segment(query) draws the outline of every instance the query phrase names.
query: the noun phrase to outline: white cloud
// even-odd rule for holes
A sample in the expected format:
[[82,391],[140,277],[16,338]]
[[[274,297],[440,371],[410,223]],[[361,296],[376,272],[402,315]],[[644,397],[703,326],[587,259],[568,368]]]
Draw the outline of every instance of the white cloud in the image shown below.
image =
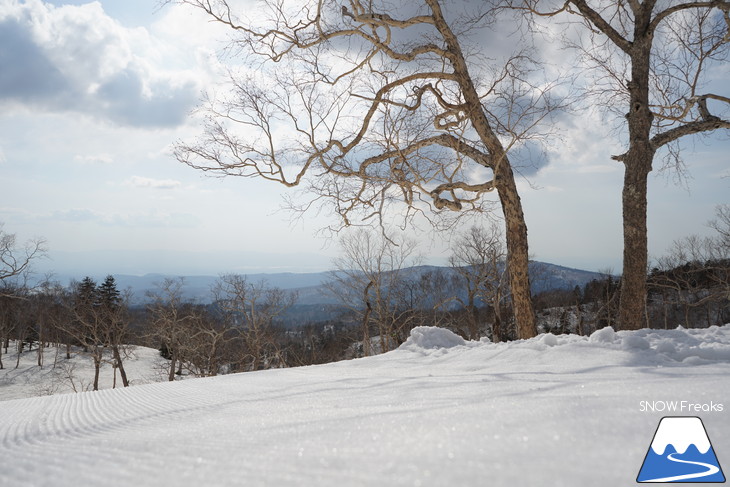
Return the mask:
[[140,188],[165,189],[175,189],[181,186],[181,182],[173,179],[156,179],[137,176],[134,176],[125,183],[125,184],[129,186]]
[[80,164],[86,165],[105,164],[110,164],[114,162],[113,158],[109,154],[103,153],[96,155],[78,155],[74,156],[74,161]]
[[21,3],[14,2],[0,10],[0,53],[4,66],[0,74],[0,101],[17,102],[50,111],[72,111],[85,113],[120,124],[134,126],[174,126],[184,123],[190,110],[197,103],[203,76],[196,73],[194,62],[185,67],[175,66],[167,69],[165,60],[175,58],[179,52],[170,42],[162,42],[143,28],[125,28],[105,13],[100,3],[94,2],[78,6],[70,5],[55,7],[37,0]]

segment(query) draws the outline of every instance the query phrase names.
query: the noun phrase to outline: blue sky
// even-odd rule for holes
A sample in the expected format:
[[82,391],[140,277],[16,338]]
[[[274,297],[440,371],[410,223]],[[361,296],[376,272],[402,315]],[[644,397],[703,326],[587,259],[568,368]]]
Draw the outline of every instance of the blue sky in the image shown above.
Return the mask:
[[[6,230],[23,238],[42,236],[48,240],[52,258],[41,266],[70,273],[72,266],[83,267],[83,254],[94,255],[79,272],[114,273],[172,272],[176,265],[159,262],[160,251],[185,259],[211,259],[210,272],[221,272],[225,255],[232,257],[231,269],[321,270],[338,251],[333,241],[314,234],[330,221],[325,215],[308,214],[294,223],[291,214],[280,210],[284,189],[267,182],[248,179],[212,179],[176,162],[169,152],[174,142],[191,138],[200,130],[190,115],[206,90],[214,86],[223,70],[217,54],[228,34],[183,6],[158,7],[150,0],[66,1],[0,0],[0,212]],[[548,150],[548,163],[520,183],[533,256],[540,260],[592,270],[621,268],[621,233],[620,200],[622,167],[609,156],[623,152],[620,140],[614,140],[597,114],[585,113],[564,124],[561,140]],[[682,186],[675,185],[670,176],[652,172],[649,191],[650,254],[658,257],[674,239],[693,233],[708,233],[705,224],[712,216],[714,205],[730,201],[729,138],[716,135],[690,143],[685,158],[691,174]],[[417,232],[427,262],[443,263],[448,252],[441,237]],[[179,273],[204,272],[204,262],[193,270],[188,262],[180,262]],[[292,254],[308,254],[299,260]]]

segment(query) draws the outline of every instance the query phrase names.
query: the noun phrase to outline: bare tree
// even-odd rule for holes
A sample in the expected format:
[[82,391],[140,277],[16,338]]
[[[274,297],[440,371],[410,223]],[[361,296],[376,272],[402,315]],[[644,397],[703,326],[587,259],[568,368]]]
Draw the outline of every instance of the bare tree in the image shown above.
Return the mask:
[[127,343],[129,338],[128,327],[129,320],[127,303],[130,297],[129,293],[123,294],[117,290],[114,277],[110,275],[98,287],[98,304],[101,317],[104,322],[105,340],[112,352],[112,364],[114,372],[114,388],[116,384],[116,374],[118,370],[124,387],[128,387],[129,383],[124,365],[124,360],[127,354]]
[[616,320],[619,315],[619,311],[621,290],[619,284],[615,279],[613,269],[609,268],[599,270],[600,278],[598,282],[597,296],[594,296],[594,304],[596,307],[595,311],[594,326],[596,329],[608,326],[616,327]]
[[36,291],[24,305],[32,307],[38,343],[37,356],[37,365],[42,368],[44,364],[44,350],[50,341],[55,338],[57,334],[54,329],[54,317],[53,315],[56,310],[58,291],[60,287],[58,283],[52,281],[47,277],[44,281],[39,284]]
[[683,325],[690,327],[704,322],[707,326],[724,324],[724,315],[728,308],[728,297],[730,297],[730,249],[727,245],[726,237],[730,228],[730,221],[722,221],[724,207],[720,206],[717,210],[718,218],[710,222],[710,226],[717,230],[717,234],[705,237],[694,235],[675,240],[666,255],[658,259],[650,275],[649,283],[650,295],[656,295],[654,301],[661,300],[665,328],[671,320],[679,321],[672,312],[672,308],[681,308]]
[[148,306],[153,339],[159,342],[163,355],[170,360],[167,376],[169,381],[174,381],[176,372],[181,369],[188,346],[188,339],[192,334],[193,324],[197,319],[194,307],[183,299],[184,278],[167,278],[157,284],[157,290],[149,293],[148,297],[153,300]]
[[[6,302],[0,305],[0,314],[5,314],[0,320],[0,345],[4,345],[6,352],[9,344],[11,330],[20,329],[21,339],[18,343],[18,359],[16,363],[16,368],[19,364],[20,356],[23,349],[25,336],[34,325],[29,322],[21,324],[11,321],[18,318],[20,312],[27,311],[20,307],[7,302],[7,299],[15,299],[28,300],[28,280],[32,261],[45,256],[47,249],[45,239],[39,238],[29,240],[19,247],[16,234],[4,232],[4,223],[0,222],[0,297]],[[42,350],[39,350],[39,366],[42,362]],[[0,369],[4,368],[1,360],[0,360]]]
[[21,305],[22,300],[25,299],[25,289],[21,288],[16,288],[4,284],[2,293],[0,293],[0,370],[4,368],[2,358],[3,348],[5,354],[8,354],[11,339],[15,339],[18,334],[18,326],[20,322],[22,310]]
[[264,282],[252,283],[244,276],[236,274],[229,274],[220,277],[213,289],[216,304],[225,314],[230,329],[235,331],[243,340],[242,361],[246,369],[255,371],[264,368],[286,365],[285,359],[274,332],[275,320],[295,303],[297,297],[295,293],[284,291],[278,288],[271,288]]
[[620,301],[620,326],[625,329],[637,329],[643,327],[648,262],[647,239],[647,182],[656,154],[661,150],[666,150],[670,162],[681,168],[680,138],[730,128],[730,95],[727,83],[713,84],[712,68],[728,59],[730,35],[730,1],[679,1],[633,0],[616,2],[605,0],[566,0],[558,9],[550,11],[550,3],[539,0],[516,0],[507,2],[510,6],[531,11],[537,17],[553,17],[561,15],[576,19],[585,28],[581,33],[581,42],[571,42],[581,55],[580,61],[589,68],[591,103],[598,103],[625,125],[627,136],[627,151],[612,158],[623,163],[625,168],[622,198],[624,241],[622,287]]
[[204,133],[195,144],[178,143],[175,156],[190,167],[220,175],[263,178],[290,187],[306,187],[316,202],[331,204],[344,226],[373,221],[386,228],[386,209],[393,207],[405,226],[418,213],[428,218],[453,212],[484,211],[491,207],[484,194],[496,191],[505,218],[508,266],[519,336],[524,339],[537,334],[529,284],[527,231],[509,150],[519,148],[536,135],[536,128],[559,103],[548,94],[554,83],[536,79],[538,70],[527,49],[517,49],[505,55],[490,50],[489,59],[479,40],[497,30],[485,3],[442,6],[440,0],[423,0],[422,4],[348,0],[266,1],[243,19],[226,0],[180,0],[204,11],[211,19],[232,29],[232,49],[241,55],[246,65],[230,75],[230,93],[208,98]]
[[194,307],[193,320],[191,324],[191,333],[188,341],[190,345],[185,354],[186,365],[195,376],[214,376],[218,375],[220,368],[235,359],[234,353],[229,350],[230,344],[234,342],[235,334],[226,320],[219,319],[208,311],[204,305]]
[[366,356],[372,354],[371,343],[371,327],[378,335],[380,352],[385,352],[396,347],[406,339],[416,317],[416,312],[423,304],[421,299],[408,294],[408,279],[415,280],[413,275],[405,276],[406,270],[418,263],[415,241],[402,239],[394,240],[385,238],[365,229],[359,229],[354,232],[343,236],[340,241],[342,255],[333,261],[336,269],[332,274],[332,279],[328,285],[330,292],[355,313],[361,320],[363,332],[363,351]]
[[496,342],[500,341],[502,336],[502,314],[503,302],[508,296],[505,259],[506,253],[503,242],[503,235],[497,226],[493,225],[488,229],[477,227],[472,227],[458,237],[452,246],[452,253],[449,259],[450,264],[460,277],[466,289],[466,301],[460,298],[456,298],[467,310],[469,338],[474,340],[479,338],[479,324],[477,320],[477,300],[480,299],[483,303],[492,307],[494,315],[494,319],[492,327],[492,340]]
[[44,322],[46,326],[45,334],[49,342],[56,344],[56,351],[54,357],[53,366],[54,370],[58,364],[58,359],[63,345],[66,351],[65,356],[67,360],[71,358],[71,347],[73,339],[66,330],[68,322],[72,321],[72,317],[68,309],[64,304],[65,297],[69,292],[59,283],[48,278],[41,284],[40,291],[42,295],[44,314]]
[[[33,239],[28,241],[19,248],[16,234],[11,234],[4,231],[4,224],[0,221],[0,284],[7,282],[13,278],[20,278],[27,277],[32,261],[42,257],[46,254],[47,250],[45,239],[39,238]],[[4,292],[1,288],[0,292]]]
[[730,204],[725,204],[723,205],[717,205],[715,212],[715,218],[709,222],[709,226],[717,232],[715,239],[717,252],[722,253],[726,256],[730,255]]
[[90,277],[86,277],[80,282],[73,283],[70,290],[64,298],[64,304],[73,319],[63,325],[65,331],[73,337],[75,341],[83,347],[84,351],[90,355],[94,364],[94,370],[93,391],[98,390],[99,384],[100,371],[104,358],[104,353],[108,343],[106,339],[107,335],[106,324],[102,311],[99,305],[96,283]]

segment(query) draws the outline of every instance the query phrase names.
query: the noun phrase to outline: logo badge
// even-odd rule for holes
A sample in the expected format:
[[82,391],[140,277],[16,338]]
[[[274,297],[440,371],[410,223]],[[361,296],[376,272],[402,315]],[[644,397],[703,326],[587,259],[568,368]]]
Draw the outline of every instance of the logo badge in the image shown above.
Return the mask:
[[661,419],[636,480],[640,483],[661,483],[676,482],[699,483],[722,483],[726,480],[701,419],[697,417],[665,417]]

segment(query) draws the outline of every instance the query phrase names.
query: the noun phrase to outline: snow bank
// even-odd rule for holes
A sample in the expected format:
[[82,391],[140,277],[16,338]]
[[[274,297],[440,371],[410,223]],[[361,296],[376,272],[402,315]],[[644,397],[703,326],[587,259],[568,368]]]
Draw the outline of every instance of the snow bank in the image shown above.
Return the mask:
[[722,327],[713,326],[706,329],[686,329],[681,326],[673,330],[662,330],[644,329],[636,331],[622,331],[616,332],[610,327],[596,331],[589,337],[589,341],[593,344],[602,346],[609,349],[620,350],[628,352],[641,352],[645,358],[653,357],[658,361],[670,364],[674,362],[690,362],[696,364],[720,362],[730,362],[730,324]]
[[644,364],[660,364],[686,363],[697,364],[723,362],[730,362],[730,324],[722,327],[715,326],[705,329],[687,329],[680,327],[673,330],[660,330],[616,331],[610,326],[598,330],[589,336],[542,334],[533,339],[494,344],[486,340],[478,341],[467,341],[447,329],[431,327],[417,327],[413,329],[409,338],[398,349],[425,355],[460,354],[463,348],[482,348],[486,351],[490,350],[509,351],[513,352],[529,350],[541,352],[556,348],[556,353],[569,353],[573,350],[584,350],[588,348],[623,353],[628,357],[639,357]]

